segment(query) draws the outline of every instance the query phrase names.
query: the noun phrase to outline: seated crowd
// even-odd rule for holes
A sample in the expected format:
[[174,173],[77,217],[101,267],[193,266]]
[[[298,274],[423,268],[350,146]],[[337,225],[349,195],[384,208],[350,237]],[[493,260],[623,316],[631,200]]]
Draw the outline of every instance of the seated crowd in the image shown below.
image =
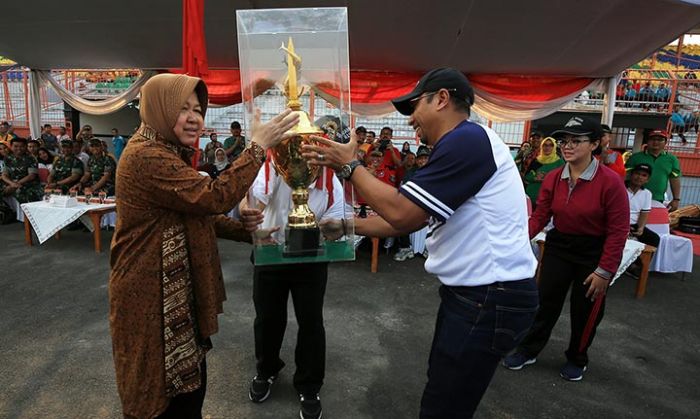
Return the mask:
[[3,121],[0,125],[0,194],[4,197],[13,197],[20,203],[24,203],[41,200],[47,190],[59,190],[64,194],[71,192],[105,192],[109,197],[115,194],[114,184],[117,161],[125,145],[125,141],[116,128],[112,130],[112,142],[115,148],[114,155],[108,154],[106,143],[93,135],[91,126],[86,124],[72,140],[64,127],[60,127],[58,135],[54,135],[51,124],[44,124],[40,137],[33,139],[25,139],[14,134],[9,123]]

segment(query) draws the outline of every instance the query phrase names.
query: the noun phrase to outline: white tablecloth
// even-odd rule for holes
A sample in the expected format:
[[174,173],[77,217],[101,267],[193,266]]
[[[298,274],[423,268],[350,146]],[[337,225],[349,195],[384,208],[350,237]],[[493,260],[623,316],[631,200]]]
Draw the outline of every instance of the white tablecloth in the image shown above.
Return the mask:
[[12,196],[4,196],[3,199],[5,203],[7,203],[8,206],[15,211],[17,221],[22,222],[24,222],[24,215],[21,209],[21,207],[17,199]]
[[[612,280],[610,285],[612,286],[617,278],[623,274],[627,269],[641,254],[644,249],[645,245],[635,240],[627,240],[626,243],[619,268]],[[531,240],[535,243],[540,240],[546,241],[546,233],[541,232]],[[546,250],[546,244],[545,246],[545,252]]]
[[650,264],[650,271],[667,273],[682,272],[692,272],[693,258],[693,246],[690,239],[684,237],[668,234],[660,235],[660,243],[654,255]]
[[[68,208],[57,207],[43,201],[39,201],[20,205],[22,210],[29,220],[36,234],[40,244],[47,240],[63,228],[67,226],[79,218],[91,231],[94,229],[88,216],[86,215],[87,211],[94,209],[116,209],[116,204],[93,204],[87,205],[80,203],[76,206]],[[105,215],[102,224],[105,225]]]

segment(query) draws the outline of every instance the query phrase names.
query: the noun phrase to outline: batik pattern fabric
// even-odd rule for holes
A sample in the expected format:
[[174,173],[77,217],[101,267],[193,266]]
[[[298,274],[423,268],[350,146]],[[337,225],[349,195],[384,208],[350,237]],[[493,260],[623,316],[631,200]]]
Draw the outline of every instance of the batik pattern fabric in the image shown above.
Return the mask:
[[166,395],[170,398],[182,393],[193,392],[201,386],[201,376],[200,365],[208,348],[201,346],[196,327],[194,300],[194,294],[190,274],[190,269],[186,235],[184,225],[180,224],[164,229],[162,252],[163,319],[165,385]]

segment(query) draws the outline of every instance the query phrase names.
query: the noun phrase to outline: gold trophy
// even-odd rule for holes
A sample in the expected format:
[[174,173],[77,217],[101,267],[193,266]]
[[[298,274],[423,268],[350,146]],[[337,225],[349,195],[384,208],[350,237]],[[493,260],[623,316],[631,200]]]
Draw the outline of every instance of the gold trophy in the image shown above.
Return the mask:
[[298,86],[298,73],[301,67],[301,58],[295,52],[291,36],[286,47],[284,43],[280,49],[286,52],[288,71],[283,88],[283,92],[287,99],[287,106],[295,113],[299,115],[299,123],[289,131],[295,135],[283,141],[272,149],[273,165],[276,171],[292,189],[292,200],[294,205],[288,216],[288,224],[285,230],[285,247],[283,257],[316,256],[322,254],[323,250],[320,246],[320,231],[314,214],[308,206],[309,193],[308,188],[317,178],[321,172],[321,167],[311,165],[302,156],[302,144],[313,144],[318,143],[311,139],[311,135],[322,135],[323,131],[311,123],[309,116],[301,107],[299,97],[303,92]]

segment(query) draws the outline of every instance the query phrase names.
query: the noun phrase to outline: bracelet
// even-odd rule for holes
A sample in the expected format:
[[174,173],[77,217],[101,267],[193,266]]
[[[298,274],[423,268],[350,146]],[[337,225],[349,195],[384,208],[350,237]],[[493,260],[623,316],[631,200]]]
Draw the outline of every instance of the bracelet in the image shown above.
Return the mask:
[[680,198],[673,198],[672,201],[680,201]]
[[251,153],[256,161],[260,164],[264,163],[266,153],[264,149],[254,141],[251,141],[248,147],[246,148],[250,149]]

